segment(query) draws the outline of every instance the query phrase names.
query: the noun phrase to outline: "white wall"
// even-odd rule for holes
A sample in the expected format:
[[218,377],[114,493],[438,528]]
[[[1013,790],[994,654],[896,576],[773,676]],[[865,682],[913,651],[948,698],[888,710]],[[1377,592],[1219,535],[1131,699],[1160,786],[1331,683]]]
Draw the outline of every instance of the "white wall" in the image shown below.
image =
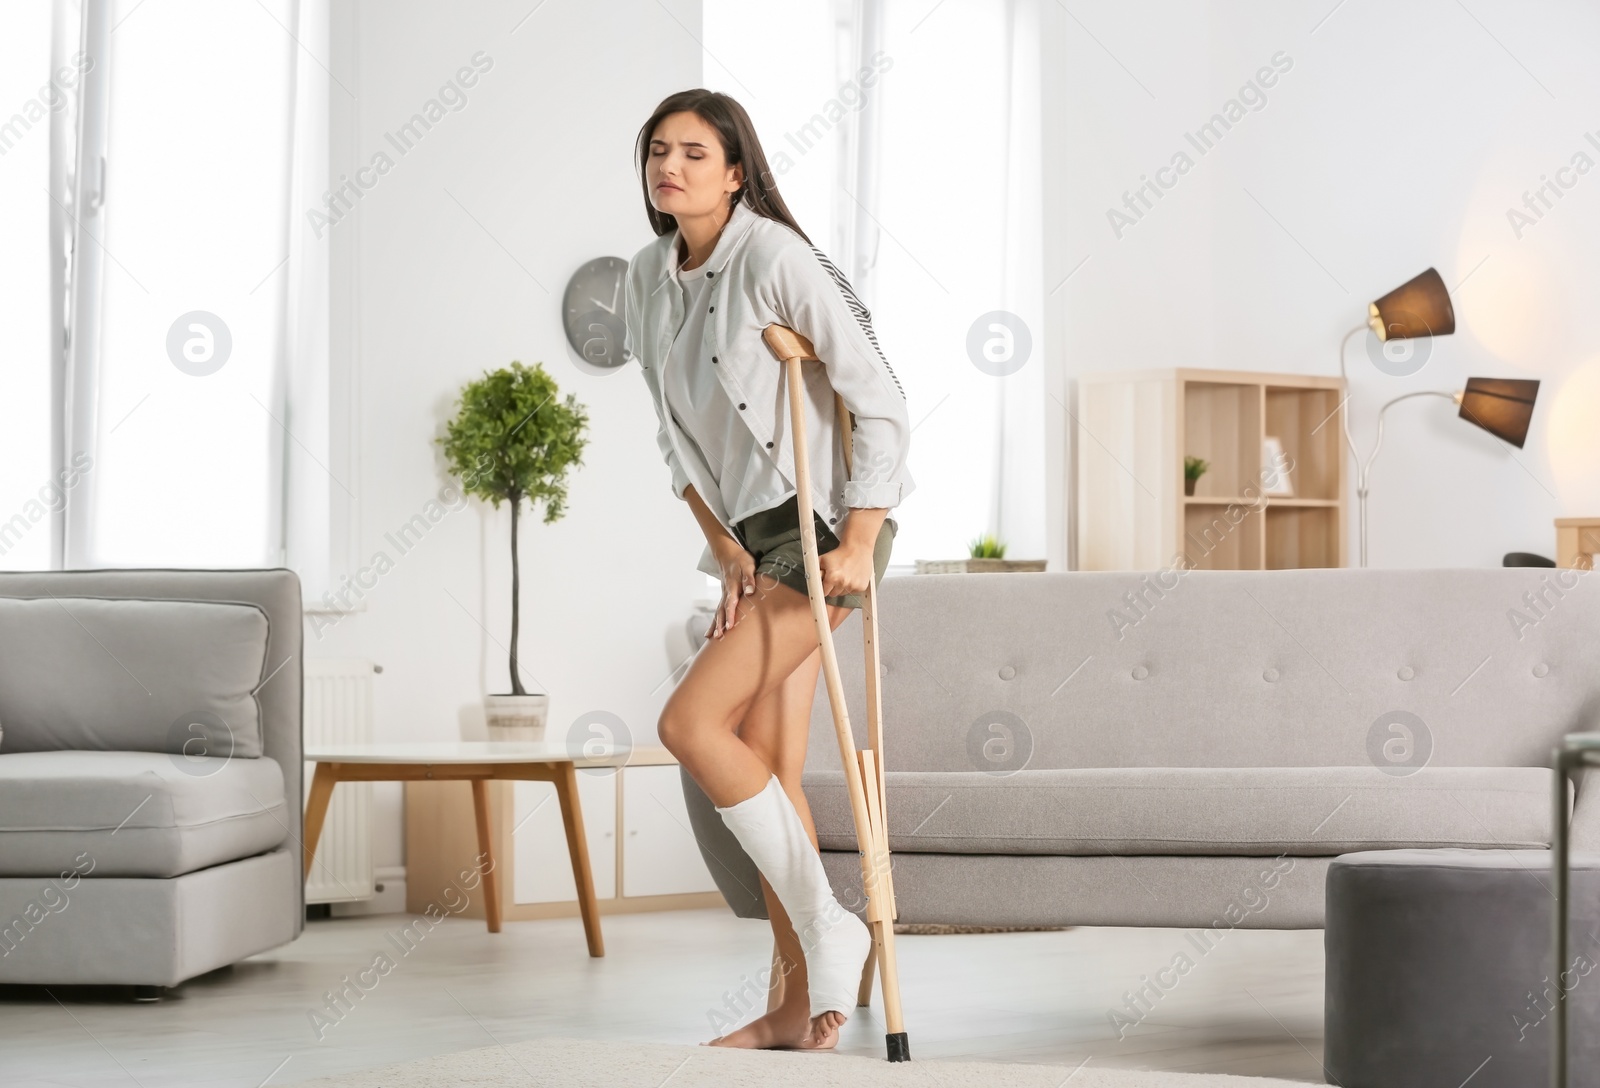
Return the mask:
[[[343,481],[360,501],[358,554],[364,563],[382,549],[395,563],[366,596],[366,609],[307,637],[307,656],[367,655],[385,667],[377,682],[377,734],[383,740],[443,740],[482,735],[481,695],[508,689],[509,517],[476,502],[444,517],[404,556],[383,537],[419,512],[447,481],[435,443],[461,384],[511,360],[540,363],[590,411],[589,445],[570,479],[568,514],[554,525],[524,514],[522,659],[530,688],[550,693],[550,735],[559,737],[587,711],[617,714],[638,742],[651,743],[671,672],[690,652],[683,625],[706,580],[694,567],[705,541],[687,508],[674,498],[655,443],[656,418],[635,366],[601,374],[581,365],[567,345],[558,312],[566,280],[583,261],[606,254],[627,259],[652,238],[632,157],[636,131],[664,95],[701,83],[700,4],[690,0],[610,0],[604,5],[543,4],[519,3],[340,2],[335,5],[334,77],[335,112],[354,123],[336,126],[333,160],[336,177],[387,148],[396,165],[361,200],[355,218],[334,225],[335,343],[359,388],[354,479]],[[481,49],[493,62],[454,110],[402,157],[384,141]],[[402,864],[400,789],[378,786],[377,866]]]
[[[1434,342],[1428,363],[1411,378],[1388,377],[1370,364],[1357,337],[1349,350],[1352,427],[1359,449],[1369,449],[1377,406],[1403,391],[1459,388],[1468,375],[1539,378],[1543,384],[1526,448],[1518,452],[1466,423],[1444,401],[1417,399],[1391,409],[1372,479],[1369,563],[1386,567],[1493,566],[1511,549],[1554,555],[1553,517],[1600,512],[1600,333],[1589,304],[1600,284],[1600,156],[1597,102],[1600,8],[1579,2],[1316,0],[1307,3],[1074,0],[1068,7],[1045,4],[1047,293],[1086,256],[1089,261],[1052,295],[1050,344],[1065,378],[1094,371],[1177,365],[1337,374],[1336,346],[1346,330],[1364,320],[1367,303],[1432,264],[1452,289],[1459,328]],[[1280,51],[1293,64],[1204,156],[1186,139]],[[1182,150],[1194,165],[1118,238],[1106,212]],[[1517,232],[1506,213],[1582,150],[1593,165],[1538,222]],[[1353,494],[1350,556],[1356,557]]]

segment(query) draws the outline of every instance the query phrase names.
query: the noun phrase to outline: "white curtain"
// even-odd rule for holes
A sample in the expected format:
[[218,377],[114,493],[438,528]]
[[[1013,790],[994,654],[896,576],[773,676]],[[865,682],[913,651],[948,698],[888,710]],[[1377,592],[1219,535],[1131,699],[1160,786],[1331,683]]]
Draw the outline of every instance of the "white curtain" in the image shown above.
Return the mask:
[[[913,430],[911,469],[918,487],[897,517],[906,527],[896,541],[896,563],[965,556],[971,539],[992,532],[1005,544],[1008,559],[1046,556],[1045,369],[1043,350],[1041,103],[1039,0],[949,0],[935,7],[913,0],[862,0],[856,69],[876,63],[884,70],[880,94],[860,114],[856,131],[859,186],[841,206],[849,220],[836,230],[850,245],[850,268],[910,399]],[[971,348],[975,325],[979,339],[1013,357],[999,361]],[[984,318],[998,310],[1014,316],[998,345],[994,322]]]
[[326,254],[303,241],[303,206],[326,187],[326,69],[312,51],[327,46],[328,0],[172,0],[147,6],[135,0],[85,0],[83,41],[97,64],[85,81],[72,204],[74,228],[65,448],[86,453],[95,467],[68,499],[64,561],[67,566],[259,566],[285,563],[288,539],[325,558],[327,529],[303,512],[316,509],[315,496],[303,501],[301,460],[326,449],[326,417],[313,390],[326,375]]
[[291,177],[288,192],[285,336],[286,426],[293,439],[286,448],[283,562],[301,575],[303,600],[310,609],[334,586],[334,546],[349,522],[356,482],[349,478],[344,459],[336,456],[331,398],[329,240],[325,225],[319,230],[314,220],[323,210],[329,184],[331,52],[330,0],[298,0],[298,17]]
[[1006,196],[1001,228],[1003,243],[999,308],[1018,314],[1032,331],[1031,358],[1021,369],[1000,381],[996,431],[997,460],[993,523],[1002,538],[1012,543],[1012,558],[1039,558],[1047,555],[1045,414],[1047,407],[1044,348],[1042,114],[1041,54],[1039,0],[1006,0],[1007,65],[1008,69],[1005,176]]

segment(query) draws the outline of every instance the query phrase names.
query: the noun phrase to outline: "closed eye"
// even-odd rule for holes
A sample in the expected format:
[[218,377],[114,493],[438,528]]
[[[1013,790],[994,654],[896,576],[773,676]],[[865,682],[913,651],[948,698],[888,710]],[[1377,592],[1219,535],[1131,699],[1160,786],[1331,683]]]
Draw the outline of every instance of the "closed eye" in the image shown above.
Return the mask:
[[[703,159],[705,155],[704,145],[699,143],[687,143],[685,145],[689,157],[696,160]],[[667,149],[665,143],[658,141],[653,141],[651,145],[651,155],[664,154]]]

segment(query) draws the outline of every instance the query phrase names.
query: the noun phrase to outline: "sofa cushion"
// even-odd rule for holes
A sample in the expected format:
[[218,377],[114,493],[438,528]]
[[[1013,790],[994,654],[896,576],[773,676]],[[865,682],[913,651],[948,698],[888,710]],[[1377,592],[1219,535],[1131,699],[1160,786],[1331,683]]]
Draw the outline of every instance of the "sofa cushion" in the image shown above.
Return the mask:
[[260,712],[254,691],[264,681],[268,620],[260,606],[242,603],[72,597],[0,598],[0,721],[4,728],[0,753],[70,750],[133,751],[253,758],[262,755]]
[[[1389,775],[1372,767],[1125,768],[1023,769],[1005,776],[981,772],[885,772],[890,851],[986,854],[1336,855],[1359,850],[1438,847],[1549,847],[1552,771],[1538,767],[1426,767],[1406,776]],[[807,770],[802,779],[822,850],[856,850],[857,841],[842,770]]]
[[283,773],[270,757],[196,760],[165,754],[137,752],[59,751],[0,755],[0,877],[57,877],[74,870],[85,877],[171,877],[271,850],[289,837]]

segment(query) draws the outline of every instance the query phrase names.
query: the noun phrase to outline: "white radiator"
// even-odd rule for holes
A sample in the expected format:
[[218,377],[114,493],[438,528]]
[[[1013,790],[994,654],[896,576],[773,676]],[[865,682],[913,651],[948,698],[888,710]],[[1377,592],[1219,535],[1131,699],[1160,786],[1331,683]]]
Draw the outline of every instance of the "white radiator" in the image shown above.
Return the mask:
[[[343,782],[335,786],[304,893],[308,905],[369,899],[375,894],[371,821],[371,783]],[[307,748],[369,742],[373,739],[373,676],[382,669],[369,660],[356,658],[305,659],[304,743]],[[314,764],[305,764],[305,789],[308,795]]]

